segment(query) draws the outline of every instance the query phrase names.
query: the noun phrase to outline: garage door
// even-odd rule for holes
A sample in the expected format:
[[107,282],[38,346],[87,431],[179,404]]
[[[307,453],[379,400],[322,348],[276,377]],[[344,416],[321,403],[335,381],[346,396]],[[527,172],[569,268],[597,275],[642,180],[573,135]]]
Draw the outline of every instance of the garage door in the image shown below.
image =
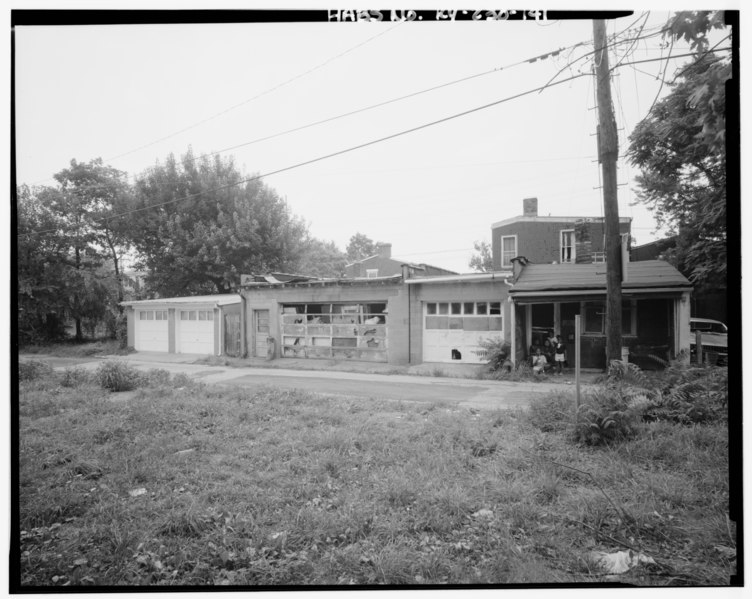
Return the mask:
[[181,310],[178,321],[177,348],[178,353],[214,354],[214,315],[213,310]]
[[501,312],[501,302],[427,302],[424,309],[423,362],[453,362],[482,364],[486,362],[486,351],[481,344],[484,340],[497,339],[503,336],[503,324]]
[[135,313],[136,317],[135,324],[135,349],[138,351],[150,351],[167,352],[169,347],[168,328],[168,319],[166,310],[137,310]]

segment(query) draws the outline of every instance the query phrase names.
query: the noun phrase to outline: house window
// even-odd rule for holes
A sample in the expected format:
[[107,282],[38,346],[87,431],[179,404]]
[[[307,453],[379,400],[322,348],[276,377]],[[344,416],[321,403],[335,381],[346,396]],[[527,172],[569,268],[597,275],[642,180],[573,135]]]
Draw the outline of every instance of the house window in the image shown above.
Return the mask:
[[[584,314],[583,329],[583,334],[598,335],[604,335],[606,328],[605,318],[606,314],[606,308],[605,303],[600,302],[596,303],[585,303],[582,314]],[[636,335],[636,300],[627,300],[622,303],[622,335]]]
[[517,235],[512,236],[502,236],[501,241],[501,247],[502,251],[501,258],[501,267],[512,267],[512,260],[517,254]]
[[570,263],[575,261],[575,251],[574,230],[562,230],[560,233],[560,259],[561,263]]
[[605,263],[606,261],[606,256],[604,251],[596,251],[592,252],[592,262],[595,263]]
[[378,277],[378,269],[366,269],[366,277],[369,278],[373,278]]
[[587,303],[584,308],[584,334],[593,334],[600,335],[604,334],[605,306],[601,303]]

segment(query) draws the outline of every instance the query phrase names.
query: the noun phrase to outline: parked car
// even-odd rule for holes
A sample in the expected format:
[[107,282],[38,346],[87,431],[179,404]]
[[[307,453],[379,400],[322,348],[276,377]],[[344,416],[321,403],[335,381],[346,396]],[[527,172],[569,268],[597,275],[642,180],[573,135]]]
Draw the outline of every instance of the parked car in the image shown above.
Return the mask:
[[727,326],[718,320],[694,317],[690,319],[690,330],[691,334],[690,343],[691,354],[694,359],[696,352],[696,334],[699,330],[701,334],[701,341],[703,352],[708,354],[710,361],[720,364],[726,364],[728,353],[728,341],[727,337],[728,331]]

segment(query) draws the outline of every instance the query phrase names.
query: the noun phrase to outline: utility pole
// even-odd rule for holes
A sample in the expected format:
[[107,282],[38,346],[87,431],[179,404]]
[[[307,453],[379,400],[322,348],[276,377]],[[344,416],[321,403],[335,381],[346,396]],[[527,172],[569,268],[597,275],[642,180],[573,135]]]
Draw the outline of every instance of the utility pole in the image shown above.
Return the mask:
[[621,238],[620,233],[617,194],[617,177],[618,139],[611,94],[606,28],[605,20],[593,20],[595,54],[597,102],[599,120],[598,135],[598,155],[603,177],[603,193],[605,224],[605,245],[607,288],[606,315],[606,350],[607,366],[613,360],[621,360],[622,335],[621,330],[622,308]]

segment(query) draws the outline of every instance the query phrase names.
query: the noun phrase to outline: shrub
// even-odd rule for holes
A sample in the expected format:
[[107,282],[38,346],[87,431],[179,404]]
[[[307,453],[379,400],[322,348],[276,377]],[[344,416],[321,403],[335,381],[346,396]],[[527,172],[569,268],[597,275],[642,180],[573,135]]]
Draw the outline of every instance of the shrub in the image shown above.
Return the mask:
[[619,387],[600,387],[591,393],[579,408],[574,429],[574,437],[575,441],[589,445],[602,445],[631,438],[635,435],[642,420],[642,412],[645,405],[644,401],[635,401],[636,397],[641,398],[645,396],[635,396],[624,394]]
[[115,392],[131,390],[136,388],[140,380],[140,376],[137,370],[123,362],[117,361],[105,361],[96,369],[95,378],[102,388]]
[[512,370],[512,364],[509,359],[510,351],[510,346],[500,338],[492,338],[479,341],[481,346],[487,351],[487,366],[490,371],[495,372]]
[[52,367],[45,362],[37,360],[19,361],[18,369],[19,381],[32,381],[50,375],[53,371]]
[[88,383],[91,381],[91,374],[83,368],[77,367],[72,368],[67,368],[64,370],[60,384],[64,387],[68,387],[75,388]]
[[728,400],[728,374],[726,368],[694,366],[678,361],[673,363],[666,370],[663,377],[657,381],[656,389],[651,395],[651,400],[644,413],[645,420],[653,421],[662,420],[685,424],[706,423],[725,420],[727,416]]

